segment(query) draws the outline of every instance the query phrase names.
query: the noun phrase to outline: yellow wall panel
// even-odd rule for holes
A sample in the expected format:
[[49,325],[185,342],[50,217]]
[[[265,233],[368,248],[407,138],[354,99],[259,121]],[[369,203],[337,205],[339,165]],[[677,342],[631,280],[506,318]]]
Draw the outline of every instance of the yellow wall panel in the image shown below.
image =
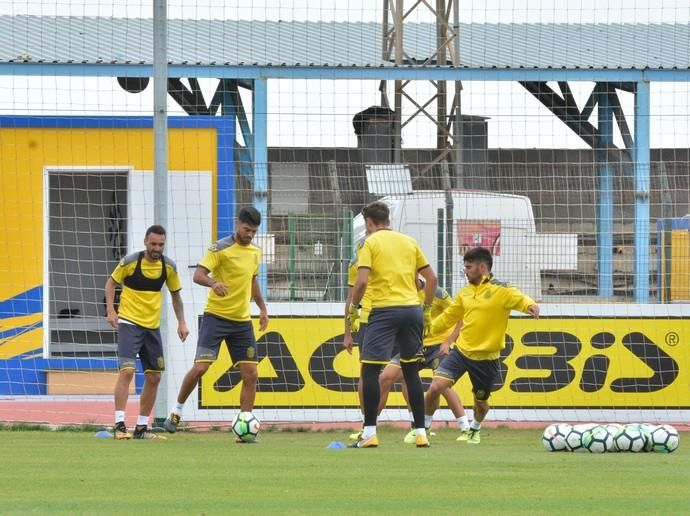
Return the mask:
[[[43,175],[45,167],[129,167],[139,170],[153,170],[153,129],[106,128],[102,129],[0,128],[0,250],[0,301],[41,285],[43,281]],[[180,128],[169,130],[169,167],[170,171],[209,170],[213,171],[213,206],[215,207],[217,140],[215,128]],[[213,219],[213,234],[215,234],[215,208]]]

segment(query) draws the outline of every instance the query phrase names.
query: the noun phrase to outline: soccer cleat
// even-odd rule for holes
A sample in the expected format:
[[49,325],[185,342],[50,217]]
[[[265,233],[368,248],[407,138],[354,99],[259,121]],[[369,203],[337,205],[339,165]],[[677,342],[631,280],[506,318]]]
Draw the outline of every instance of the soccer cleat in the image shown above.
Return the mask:
[[166,431],[170,433],[175,433],[180,422],[180,415],[174,412],[171,412],[164,422],[163,426]]
[[415,444],[416,442],[416,430],[412,428],[406,435],[402,441],[406,444]]
[[[403,440],[404,444],[415,444],[416,442],[416,431],[417,430],[413,429],[408,432]],[[426,431],[428,437],[432,437],[436,435],[436,433],[432,432],[427,427]]]
[[360,440],[363,432],[363,430],[360,430],[360,431],[350,434],[349,437],[350,440],[356,441]]
[[137,425],[132,436],[133,439],[140,439],[147,440],[160,439],[165,440],[166,438],[155,433],[149,430],[148,425]]
[[128,440],[132,438],[132,435],[128,432],[124,422],[117,422],[113,429],[113,435],[115,440]]
[[469,435],[467,439],[467,443],[470,444],[480,444],[480,430],[470,430]]
[[469,430],[462,430],[460,434],[457,438],[456,441],[468,441],[471,431]]
[[422,435],[417,435],[416,438],[415,443],[417,448],[428,448],[432,445],[429,442],[427,437]]
[[366,439],[359,438],[359,440],[352,444],[347,447],[351,448],[373,448],[377,447],[379,443],[376,435],[374,435]]

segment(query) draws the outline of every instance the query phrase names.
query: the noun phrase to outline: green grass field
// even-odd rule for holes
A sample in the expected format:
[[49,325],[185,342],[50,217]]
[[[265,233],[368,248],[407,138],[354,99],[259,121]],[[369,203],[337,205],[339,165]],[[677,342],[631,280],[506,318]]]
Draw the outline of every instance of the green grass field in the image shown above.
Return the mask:
[[608,514],[687,514],[690,509],[690,450],[688,433],[681,435],[681,447],[672,454],[644,453],[612,453],[600,455],[544,452],[540,442],[540,430],[484,429],[479,447],[455,442],[455,430],[439,430],[429,450],[403,444],[404,429],[382,427],[379,431],[381,446],[376,449],[327,449],[331,441],[347,442],[347,432],[263,432],[260,445],[236,445],[227,432],[177,433],[165,441],[120,441],[96,438],[92,432],[1,431],[0,508],[1,514],[234,514],[253,515],[276,514]]

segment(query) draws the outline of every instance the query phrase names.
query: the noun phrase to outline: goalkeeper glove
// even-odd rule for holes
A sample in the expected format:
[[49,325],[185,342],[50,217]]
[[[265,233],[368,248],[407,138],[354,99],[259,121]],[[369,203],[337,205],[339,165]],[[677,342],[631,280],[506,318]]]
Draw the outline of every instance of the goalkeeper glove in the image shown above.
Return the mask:
[[431,312],[432,304],[424,304],[423,311],[423,318],[424,322],[423,331],[423,337],[426,338],[431,336],[432,324],[432,319]]
[[348,313],[346,318],[347,324],[351,332],[355,332],[359,331],[360,325],[360,311],[361,305],[350,304]]

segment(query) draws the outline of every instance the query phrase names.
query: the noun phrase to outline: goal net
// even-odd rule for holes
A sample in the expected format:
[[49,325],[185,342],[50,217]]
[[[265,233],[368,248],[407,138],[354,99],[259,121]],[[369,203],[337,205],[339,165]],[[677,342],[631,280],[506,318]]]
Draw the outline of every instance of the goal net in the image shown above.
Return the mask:
[[[688,76],[663,71],[688,68],[674,53],[660,55],[650,42],[663,31],[667,39],[681,38],[682,14],[639,9],[607,10],[605,24],[588,11],[491,9],[477,2],[459,6],[459,25],[453,25],[453,1],[446,1],[442,13],[409,1],[403,31],[393,7],[371,2],[321,3],[318,9],[299,2],[259,2],[215,12],[210,5],[187,0],[168,4],[168,148],[166,254],[176,264],[190,337],[180,342],[170,296],[164,292],[163,331],[166,367],[153,416],[165,417],[193,360],[209,289],[193,283],[193,273],[210,244],[233,233],[240,207],[257,206],[264,218],[254,242],[264,252],[258,278],[271,317],[267,331],[259,331],[257,306],[251,304],[260,360],[255,412],[260,421],[306,423],[359,422],[359,347],[350,355],[343,347],[347,269],[365,229],[360,210],[369,202],[382,199],[391,208],[391,227],[416,238],[450,296],[466,287],[462,255],[477,245],[492,250],[496,279],[513,284],[542,305],[540,320],[512,313],[489,418],[504,421],[615,421],[686,422],[690,419],[690,321],[690,221]],[[155,223],[152,43],[153,26],[148,8],[132,1],[122,14],[100,3],[98,12],[72,1],[66,14],[14,0],[0,11],[0,70],[0,382],[0,421],[111,424],[117,367],[117,333],[105,319],[105,282],[122,257],[142,250],[146,228]],[[241,378],[224,345],[220,353],[186,403],[182,420],[199,424],[227,424],[239,410]],[[380,420],[399,421],[409,418],[400,385],[395,385]],[[138,363],[127,410],[128,422],[136,416],[145,374]],[[469,411],[472,406],[472,386],[466,375],[454,386]],[[644,43],[629,55],[619,44],[625,38]],[[443,401],[436,420],[455,420]],[[574,43],[596,35],[594,49]],[[420,372],[426,387],[433,372]]]

